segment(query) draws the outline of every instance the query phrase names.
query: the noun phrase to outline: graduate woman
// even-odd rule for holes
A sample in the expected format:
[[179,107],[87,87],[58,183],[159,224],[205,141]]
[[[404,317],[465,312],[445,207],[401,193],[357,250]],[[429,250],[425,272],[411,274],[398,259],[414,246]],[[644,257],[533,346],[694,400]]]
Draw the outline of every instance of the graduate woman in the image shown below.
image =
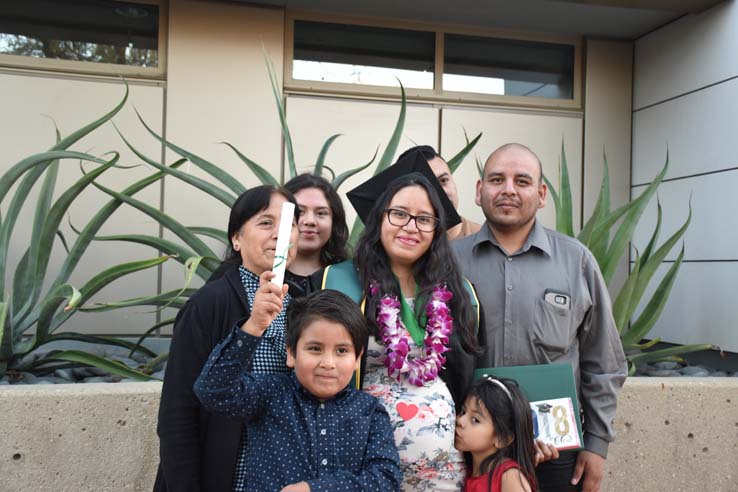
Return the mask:
[[404,475],[403,491],[461,491],[465,472],[463,457],[454,447],[455,410],[463,403],[472,380],[478,346],[475,333],[479,320],[471,286],[460,274],[448,245],[446,229],[459,221],[458,216],[422,156],[414,152],[347,195],[365,224],[365,230],[357,245],[354,260],[329,267],[321,276],[322,286],[354,293],[354,298],[361,303],[372,330],[361,373],[357,377],[364,390],[379,398],[388,410],[393,426]]

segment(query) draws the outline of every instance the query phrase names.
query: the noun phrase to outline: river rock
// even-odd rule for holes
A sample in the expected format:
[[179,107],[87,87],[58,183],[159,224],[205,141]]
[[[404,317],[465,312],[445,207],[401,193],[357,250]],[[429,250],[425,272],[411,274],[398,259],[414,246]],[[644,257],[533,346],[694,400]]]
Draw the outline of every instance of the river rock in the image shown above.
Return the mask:
[[683,376],[694,377],[705,377],[710,376],[710,372],[705,368],[701,366],[687,366],[679,370]]

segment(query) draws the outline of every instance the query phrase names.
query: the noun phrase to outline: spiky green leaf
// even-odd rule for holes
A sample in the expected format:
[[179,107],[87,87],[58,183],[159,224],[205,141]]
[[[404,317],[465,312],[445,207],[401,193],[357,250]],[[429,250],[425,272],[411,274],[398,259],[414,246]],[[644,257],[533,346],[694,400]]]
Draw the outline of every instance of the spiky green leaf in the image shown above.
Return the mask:
[[202,226],[188,226],[188,229],[195,234],[213,238],[217,240],[223,244],[223,245],[228,246],[229,242],[226,231],[217,228]]
[[87,335],[74,332],[64,332],[51,335],[47,338],[47,343],[58,341],[71,341],[87,343],[99,345],[105,345],[121,347],[131,350],[129,356],[138,351],[149,357],[155,357],[158,355],[144,346],[138,346],[134,343],[123,339],[112,337]]
[[[39,308],[39,316],[35,334],[31,337],[17,344],[14,350],[15,354],[26,354],[33,350],[46,341],[50,332],[49,327],[54,314],[63,302],[66,301],[65,311],[72,311],[80,304],[81,298],[81,293],[72,286],[67,283],[56,288],[45,296]],[[16,331],[14,337],[19,338],[22,333]]]
[[[96,241],[118,241],[131,242],[148,246],[153,248],[168,256],[172,257],[176,260],[183,264],[191,257],[197,256],[192,250],[172,241],[155,236],[132,234],[122,234],[124,235],[98,236],[94,237]],[[197,274],[206,281],[212,273],[220,264],[219,260],[207,258],[197,270]]]
[[610,212],[610,190],[609,167],[606,156],[603,149],[603,176],[597,200],[591,215],[578,235],[579,240],[593,252],[598,246],[591,243],[592,233],[597,223]]
[[123,81],[125,85],[125,91],[124,96],[118,105],[110,111],[98,119],[86,125],[60,140],[53,146],[51,150],[59,150],[66,149],[114,117],[124,106],[129,95],[129,88],[127,82]]
[[332,182],[333,187],[337,190],[345,181],[354,175],[368,168],[373,163],[376,158],[378,153],[379,147],[378,147],[370,161],[363,165],[346,171],[335,177]]
[[324,143],[322,147],[316,160],[316,163],[314,167],[313,174],[317,176],[322,176],[323,170],[325,163],[325,159],[328,151],[333,142],[339,137],[343,134],[335,134],[328,138]]
[[149,127],[138,112],[139,111],[135,111],[142,124],[153,137],[167,147],[179,155],[187,159],[208,174],[220,182],[237,195],[239,195],[245,191],[245,187],[236,179],[228,173],[224,171],[219,167],[211,163],[203,158],[180,147],[165,139],[159,135]]
[[633,295],[627,312],[628,320],[632,317],[647,287],[655,273],[668,254],[685,233],[691,221],[692,212],[690,203],[688,216],[683,225],[671,236],[644,262],[642,257],[640,261],[641,264],[639,277],[634,289]]
[[[80,295],[78,305],[82,305],[102,289],[114,281],[121,277],[157,266],[167,261],[170,257],[166,256],[160,256],[154,258],[129,262],[116,265],[102,271],[94,276],[83,285],[79,290]],[[42,326],[44,322],[43,317],[39,319],[38,330],[44,329],[51,333],[64,323],[73,313],[73,309],[78,306],[69,304],[69,308],[58,314],[46,325]]]
[[286,156],[289,167],[290,179],[297,175],[297,166],[295,160],[293,146],[291,137],[287,122],[286,114],[282,97],[281,89],[277,79],[276,71],[271,61],[265,54],[265,60],[274,98],[276,103],[281,126],[285,143]]
[[658,319],[664,308],[682,262],[684,254],[684,246],[681,251],[675,262],[672,264],[659,284],[650,300],[636,321],[632,323],[630,329],[624,332],[621,337],[621,341],[626,348],[633,344],[637,343],[646,336]]
[[643,363],[664,360],[672,357],[694,352],[715,349],[715,346],[708,344],[694,344],[690,345],[683,345],[662,349],[646,352],[641,352],[627,356],[632,363]]
[[114,153],[113,159],[84,175],[70,187],[65,190],[56,201],[49,211],[38,238],[33,239],[39,242],[35,257],[28,256],[28,271],[31,273],[17,282],[22,286],[22,292],[29,293],[25,303],[13,317],[13,324],[18,326],[31,313],[40,296],[47,270],[56,233],[63,218],[72,203],[86,187],[93,183],[95,179],[115,164],[119,158],[118,154]]
[[[657,221],[652,235],[647,246],[644,250],[641,260],[644,264],[648,262],[653,252],[659,237],[662,224],[662,209],[660,201],[657,195]],[[691,216],[691,203],[690,205],[690,218]],[[663,259],[658,262],[660,263]]]
[[556,229],[560,232],[569,236],[574,237],[573,220],[573,202],[567,162],[564,144],[562,139],[561,148],[561,154],[559,172],[559,200],[559,206],[556,210],[556,220],[557,224]]
[[475,153],[475,159],[477,171],[478,171],[479,179],[482,180],[484,179],[484,167],[479,157]]
[[122,377],[134,379],[140,381],[153,381],[158,379],[130,368],[124,364],[119,362],[106,359],[86,352],[75,350],[66,350],[68,351],[51,352],[43,359],[50,361],[55,360],[75,362],[98,368]]
[[628,244],[635,228],[643,212],[665,175],[668,168],[668,153],[666,162],[662,170],[639,197],[610,214],[599,223],[593,232],[593,238],[595,242],[601,233],[605,232],[609,233],[610,229],[619,218],[624,217],[615,234],[605,256],[598,259],[605,281],[609,283]]
[[[261,183],[265,185],[279,186],[279,180],[273,177],[266,169],[247,157],[234,146],[227,142],[220,142],[232,149],[237,156],[254,174]],[[236,199],[234,199],[228,207],[232,206]]]
[[[0,361],[7,361],[13,354],[13,335],[10,328],[7,326],[8,318],[8,313],[9,303],[0,301]],[[4,370],[0,370],[0,373],[4,374]]]
[[175,219],[154,207],[136,199],[103,186],[98,183],[94,183],[97,188],[115,198],[128,204],[153,218],[163,226],[171,231],[181,239],[200,256],[208,256],[214,258],[218,257],[204,242]]
[[403,84],[398,80],[401,91],[401,107],[397,122],[390,139],[382,155],[374,172],[375,176],[392,164],[400,142],[406,119],[406,97]]
[[[557,220],[558,220],[558,216],[561,205],[560,201],[559,196],[554,185],[548,178],[544,173],[542,178],[548,189],[548,194],[551,198],[552,202],[554,203],[554,207],[556,211]],[[483,170],[480,170],[480,178],[483,178]],[[484,168],[480,168],[478,163],[479,170]]]
[[147,337],[164,326],[173,325],[176,319],[177,318],[171,318],[164,320],[157,323],[150,328],[145,331],[136,342],[130,352],[129,357],[140,347]]
[[[135,155],[148,164],[165,173],[175,177],[215,198],[230,208],[235,201],[235,196],[228,192],[206,181],[179,170],[175,167],[167,166],[163,165],[155,160],[148,157],[138,150],[129,142],[118,128],[114,125],[116,131],[126,145]],[[183,158],[183,162],[187,160]]]
[[640,263],[637,249],[636,252],[636,260],[624,284],[620,290],[613,304],[613,313],[618,333],[622,334],[630,320],[628,309],[630,305],[634,289],[638,279]]
[[475,138],[470,141],[467,135],[466,130],[464,130],[464,134],[466,142],[466,145],[455,155],[450,159],[447,162],[450,169],[451,173],[454,173],[459,167],[468,154],[470,153],[482,137],[481,131]]
[[195,293],[197,289],[178,289],[155,295],[138,297],[120,301],[95,303],[95,304],[83,306],[79,310],[83,312],[103,312],[128,307],[144,306],[173,307],[180,308],[186,303],[189,297]]
[[[61,285],[67,281],[89,245],[101,227],[108,219],[124,202],[115,198],[113,198],[98,211],[79,234],[55,280],[53,286]],[[140,180],[125,188],[120,194],[128,196],[132,196],[143,189],[163,178],[167,174],[162,172],[157,172]],[[169,166],[175,168],[182,165],[185,161],[181,160],[174,163]]]

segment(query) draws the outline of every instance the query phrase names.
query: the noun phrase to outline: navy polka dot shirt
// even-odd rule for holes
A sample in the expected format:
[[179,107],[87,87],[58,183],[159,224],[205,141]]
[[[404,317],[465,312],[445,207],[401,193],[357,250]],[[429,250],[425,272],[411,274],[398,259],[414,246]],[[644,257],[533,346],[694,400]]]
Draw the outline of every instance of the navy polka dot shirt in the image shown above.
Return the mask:
[[306,480],[312,492],[372,491],[381,492],[399,491],[402,476],[399,466],[399,459],[388,414],[377,398],[349,386],[331,399],[321,402],[301,386],[294,374],[260,374],[247,371],[262,339],[252,336],[236,328],[214,349],[194,386],[194,390],[204,407],[211,412],[222,416],[243,418],[246,422],[248,443],[245,447],[245,490],[263,492],[279,491],[286,485]]

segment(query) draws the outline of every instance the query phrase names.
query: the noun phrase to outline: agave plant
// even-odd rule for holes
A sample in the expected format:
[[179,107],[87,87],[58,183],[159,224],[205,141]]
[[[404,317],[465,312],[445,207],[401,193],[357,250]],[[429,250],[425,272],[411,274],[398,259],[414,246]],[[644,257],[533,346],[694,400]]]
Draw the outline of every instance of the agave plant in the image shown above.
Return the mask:
[[[7,213],[0,223],[0,377],[9,371],[43,370],[50,371],[63,366],[80,365],[95,366],[116,374],[140,380],[152,379],[145,373],[81,350],[51,351],[35,359],[26,356],[47,343],[63,340],[112,345],[134,349],[133,343],[116,338],[91,336],[59,329],[76,311],[105,286],[126,275],[160,265],[171,257],[165,256],[115,265],[95,275],[77,289],[67,282],[99,229],[125,200],[116,198],[105,204],[82,229],[70,248],[58,227],[77,196],[107,170],[117,165],[120,156],[116,151],[100,157],[68,149],[72,145],[111,119],[125,105],[128,95],[128,87],[121,102],[107,114],[62,139],[57,128],[57,142],[51,149],[22,159],[0,177],[0,205],[8,199]],[[10,239],[21,210],[36,182],[40,182],[29,245],[12,272],[8,260]],[[86,172],[54,201],[53,197],[59,168],[70,160],[95,164],[95,168]],[[50,256],[57,236],[66,251],[65,261],[58,271],[49,271]],[[137,182],[127,188],[120,196],[130,196],[163,177],[165,173],[159,172]],[[134,348],[152,358],[157,355],[142,346]],[[12,287],[5,284],[6,274],[12,273]],[[49,288],[44,287],[46,278],[54,275]],[[17,186],[11,198],[11,190],[17,182]]]
[[[615,297],[613,304],[613,312],[617,327],[629,364],[629,374],[634,374],[636,364],[661,360],[683,361],[680,356],[686,353],[715,348],[709,344],[684,345],[665,349],[648,350],[662,340],[658,337],[642,343],[662,313],[682,262],[684,254],[684,247],[659,283],[651,298],[637,318],[633,320],[636,309],[642,302],[644,294],[656,271],[668,254],[685,234],[691,220],[691,203],[685,223],[660,245],[657,245],[661,231],[662,215],[661,203],[657,203],[657,223],[651,238],[641,254],[636,247],[636,258],[625,282]],[[579,239],[594,254],[606,283],[610,284],[617,267],[630,243],[635,229],[648,203],[654,196],[667,171],[669,160],[667,152],[664,166],[640,196],[611,212],[609,172],[607,158],[603,156],[604,172],[599,195],[593,211],[578,235],[574,235],[572,197],[565,151],[563,141],[559,166],[559,192],[545,175],[544,177],[556,209],[556,229],[560,232]]]

